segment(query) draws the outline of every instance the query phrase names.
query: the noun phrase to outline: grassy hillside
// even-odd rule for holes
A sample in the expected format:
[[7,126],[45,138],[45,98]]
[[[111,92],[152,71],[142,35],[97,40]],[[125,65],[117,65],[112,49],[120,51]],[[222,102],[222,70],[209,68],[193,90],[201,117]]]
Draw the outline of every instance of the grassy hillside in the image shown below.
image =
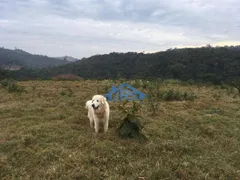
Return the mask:
[[[0,130],[0,179],[73,179],[77,180],[88,179],[117,179],[121,180],[146,179],[150,180],[161,179],[169,179],[173,180],[180,179],[191,180],[204,179],[208,180],[215,179],[222,179],[235,180],[240,179],[240,105],[240,97],[234,89],[228,87],[212,86],[189,85],[174,81],[168,81],[156,83],[152,82],[129,81],[130,84],[149,95],[148,99],[143,102],[135,104],[134,109],[132,103],[109,102],[111,110],[109,130],[106,134],[101,133],[97,135],[90,129],[87,112],[84,108],[85,102],[97,93],[104,94],[110,91],[113,81],[77,81],[73,82],[67,81],[26,81],[18,83],[27,91],[20,93],[10,93],[4,88],[0,88],[0,119],[1,123]],[[116,129],[121,121],[126,115],[125,110],[134,112],[141,117],[144,127],[143,133],[150,139],[146,142],[120,139],[116,133]]]

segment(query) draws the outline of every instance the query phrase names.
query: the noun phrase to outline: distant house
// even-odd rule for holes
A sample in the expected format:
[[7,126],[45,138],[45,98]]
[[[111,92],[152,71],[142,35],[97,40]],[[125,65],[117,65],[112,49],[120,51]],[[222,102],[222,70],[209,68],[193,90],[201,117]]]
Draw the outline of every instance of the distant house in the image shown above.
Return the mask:
[[4,66],[3,68],[4,70],[15,71],[19,70],[23,67],[21,66]]
[[126,83],[125,83],[117,87],[114,85],[113,84],[112,89],[109,93],[104,95],[107,99],[109,101],[116,101],[120,100],[120,101],[125,99],[126,100],[138,100],[142,101],[143,99],[147,97],[147,95],[141,92],[135,88],[130,85]]

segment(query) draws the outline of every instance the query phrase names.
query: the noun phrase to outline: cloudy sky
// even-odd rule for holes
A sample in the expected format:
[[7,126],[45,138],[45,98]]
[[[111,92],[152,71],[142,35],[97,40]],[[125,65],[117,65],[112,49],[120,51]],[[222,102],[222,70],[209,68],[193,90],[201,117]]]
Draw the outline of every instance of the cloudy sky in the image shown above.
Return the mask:
[[35,54],[44,54],[50,56],[62,56],[67,55],[79,58],[99,54],[114,52],[127,52],[131,51],[138,52],[149,52],[160,51],[176,47],[202,46],[207,44],[216,45],[235,45],[240,44],[240,0],[0,0],[0,47],[13,49],[16,47]]

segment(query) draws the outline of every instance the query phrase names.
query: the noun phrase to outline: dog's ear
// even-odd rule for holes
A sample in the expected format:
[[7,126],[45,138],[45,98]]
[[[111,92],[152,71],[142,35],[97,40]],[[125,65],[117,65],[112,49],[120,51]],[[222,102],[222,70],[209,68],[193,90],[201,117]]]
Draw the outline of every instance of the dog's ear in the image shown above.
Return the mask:
[[106,100],[107,99],[103,96],[101,100],[101,103],[104,104],[105,104]]
[[92,101],[88,100],[85,104],[85,109],[88,109],[90,105],[90,102]]

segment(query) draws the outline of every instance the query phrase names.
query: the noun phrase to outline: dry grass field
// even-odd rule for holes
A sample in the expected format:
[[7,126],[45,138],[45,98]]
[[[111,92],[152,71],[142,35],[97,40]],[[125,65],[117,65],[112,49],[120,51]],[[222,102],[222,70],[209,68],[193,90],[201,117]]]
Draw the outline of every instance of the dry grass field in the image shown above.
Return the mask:
[[[168,180],[182,179],[187,180],[236,180],[240,179],[240,97],[232,88],[209,85],[190,85],[175,81],[168,81],[161,83],[128,81],[130,84],[149,95],[149,98],[141,102],[137,102],[134,107],[132,102],[109,102],[111,111],[108,132],[96,135],[90,127],[87,117],[87,112],[84,108],[86,102],[95,94],[104,94],[110,91],[114,81],[26,81],[17,83],[25,87],[26,92],[18,93],[9,92],[4,88],[0,88],[0,179],[23,180],[57,179],[66,180],[99,180],[103,179],[110,180],[155,180],[159,179]],[[143,132],[148,137],[149,141],[141,141],[133,139],[121,139],[115,131],[128,111],[133,111],[139,116],[144,126]],[[179,93],[171,99],[171,91],[186,92],[185,99],[178,99]]]

